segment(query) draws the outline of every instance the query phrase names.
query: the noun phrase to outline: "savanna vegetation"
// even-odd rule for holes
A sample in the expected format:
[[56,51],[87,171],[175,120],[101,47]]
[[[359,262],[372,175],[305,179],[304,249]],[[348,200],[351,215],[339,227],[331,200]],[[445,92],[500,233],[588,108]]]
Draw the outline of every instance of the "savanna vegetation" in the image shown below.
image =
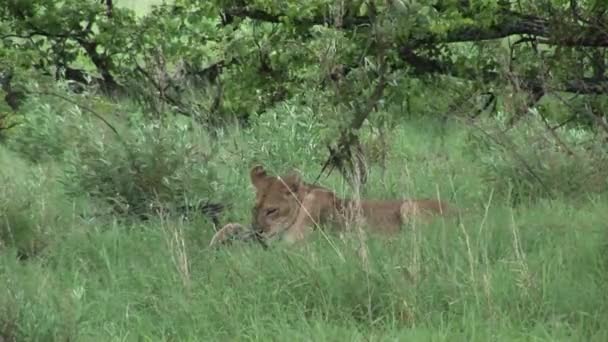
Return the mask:
[[[0,3],[0,177],[0,341],[263,340],[608,341],[608,81],[608,3],[603,0],[286,0],[173,0],[5,0]],[[355,234],[315,234],[307,244],[297,247],[276,244],[267,249],[245,242],[216,249],[207,246],[217,227],[229,222],[249,223],[254,195],[247,175],[250,167],[260,162],[277,174],[298,168],[307,181],[335,189],[340,195],[371,198],[438,197],[463,209],[460,217],[409,227],[393,241]]]

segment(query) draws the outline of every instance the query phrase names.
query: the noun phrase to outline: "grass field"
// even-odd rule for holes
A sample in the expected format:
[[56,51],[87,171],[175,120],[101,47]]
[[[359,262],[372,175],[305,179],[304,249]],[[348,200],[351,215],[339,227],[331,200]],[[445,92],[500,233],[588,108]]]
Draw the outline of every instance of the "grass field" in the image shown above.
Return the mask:
[[[529,139],[535,124],[510,131],[519,148],[517,154],[535,162],[527,166],[544,179],[542,187],[510,152],[471,137],[480,131],[458,120],[444,122],[434,118],[402,118],[381,138],[366,127],[362,136],[371,166],[368,183],[360,190],[365,198],[438,197],[465,210],[463,216],[410,227],[392,241],[369,235],[365,242],[352,235],[315,234],[308,244],[295,248],[278,244],[267,250],[244,243],[216,250],[207,247],[215,228],[206,217],[195,215],[188,220],[157,215],[144,222],[124,213],[155,196],[168,202],[179,202],[180,196],[206,197],[229,204],[221,222],[249,222],[254,195],[248,177],[249,167],[258,162],[277,174],[298,167],[307,183],[315,180],[326,155],[322,133],[325,128],[308,108],[288,102],[256,118],[246,127],[234,125],[212,134],[189,120],[149,122],[141,119],[142,113],[130,104],[113,111],[112,104],[90,102],[119,128],[120,139],[93,117],[69,103],[32,98],[24,105],[25,121],[11,132],[0,148],[0,341],[275,341],[608,341],[608,232],[607,169],[583,147],[575,147],[579,160]],[[353,195],[351,190],[336,172],[319,182],[343,195]],[[588,133],[564,128],[555,131],[567,142],[575,142]],[[122,1],[116,3],[143,12],[152,1]]]
[[[155,218],[147,222],[127,221],[108,215],[94,216],[97,201],[65,195],[65,164],[55,161],[34,165],[2,147],[1,155],[3,187],[0,191],[5,248],[0,257],[0,301],[0,334],[6,341],[173,340],[380,340],[485,341],[524,340],[607,341],[607,234],[608,205],[602,194],[537,201],[512,208],[508,194],[495,191],[482,177],[482,163],[468,155],[467,128],[452,122],[443,136],[436,132],[437,121],[420,119],[404,121],[390,133],[386,171],[374,166],[363,194],[377,198],[439,196],[469,211],[458,221],[446,220],[408,230],[392,242],[370,236],[364,246],[355,238],[315,235],[309,245],[294,249],[278,245],[268,250],[244,244],[216,251],[206,248],[214,228],[201,216],[190,221]],[[308,182],[314,180],[324,151],[320,149],[316,127],[301,121],[276,123],[271,112],[249,127],[226,131],[217,138],[212,159],[219,178],[217,188],[233,206],[223,219],[247,222],[253,196],[248,180],[248,167],[256,160],[279,172],[298,166]],[[349,192],[338,175],[320,181],[344,194]],[[23,262],[16,258],[18,247],[33,247],[41,252]],[[190,138],[202,145],[210,144],[205,131],[193,131]],[[368,249],[367,258],[361,259],[359,250],[362,246]]]

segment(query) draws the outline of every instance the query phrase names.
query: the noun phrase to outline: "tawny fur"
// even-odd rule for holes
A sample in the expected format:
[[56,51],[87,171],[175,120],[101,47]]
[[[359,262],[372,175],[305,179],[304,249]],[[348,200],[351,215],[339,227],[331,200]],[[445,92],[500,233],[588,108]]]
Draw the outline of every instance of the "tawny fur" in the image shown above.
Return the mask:
[[292,243],[302,240],[318,226],[329,225],[342,229],[346,228],[350,225],[349,213],[359,212],[365,226],[374,231],[390,234],[395,234],[400,230],[402,225],[409,222],[413,219],[421,219],[426,221],[434,214],[442,215],[452,211],[445,203],[433,199],[411,200],[407,199],[399,200],[363,200],[359,202],[353,200],[340,198],[329,189],[304,183],[296,172],[283,177],[269,176],[262,166],[255,166],[250,173],[251,181],[256,191],[256,201],[252,211],[253,219],[253,228],[267,239],[280,239]]

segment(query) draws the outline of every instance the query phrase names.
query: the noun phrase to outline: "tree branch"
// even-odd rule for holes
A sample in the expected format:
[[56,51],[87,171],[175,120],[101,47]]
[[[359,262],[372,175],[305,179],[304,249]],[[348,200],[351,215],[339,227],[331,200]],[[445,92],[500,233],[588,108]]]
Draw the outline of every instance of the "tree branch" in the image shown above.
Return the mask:
[[113,13],[113,0],[102,0],[102,3],[105,3],[106,9],[106,14],[108,18],[111,18]]
[[[417,55],[413,50],[407,47],[401,47],[399,53],[402,60],[412,67],[415,74],[440,74],[464,79],[473,80],[474,77],[479,78],[479,71],[454,68],[450,63],[435,60]],[[567,80],[560,81],[558,84],[550,87],[551,91],[560,91],[587,95],[596,94],[608,94],[608,77],[584,77],[579,79]],[[520,83],[524,84],[534,93],[540,93],[543,83],[541,80],[528,78],[529,79],[520,79]],[[499,79],[500,75],[495,72],[484,72],[480,78],[485,82],[495,81]]]
[[599,79],[595,78],[583,78],[576,80],[568,80],[563,82],[561,88],[560,86],[557,90],[574,93],[583,94],[608,94],[608,78],[604,77]]
[[362,126],[368,117],[375,109],[385,90],[387,83],[388,62],[384,60],[384,56],[382,56],[378,72],[379,73],[378,82],[372,93],[365,103],[356,107],[353,119],[348,127],[341,132],[335,148],[328,144],[329,155],[319,175],[315,181],[315,184],[322,174],[327,171],[328,176],[336,166],[345,179],[349,180],[348,173],[350,172],[359,178],[357,184],[364,184],[367,179],[367,171],[361,167],[360,160],[360,155],[353,155],[353,147],[360,152],[361,147],[356,133]]
[[[477,23],[454,28],[445,33],[440,35],[429,32],[423,38],[413,39],[408,36],[406,45],[411,49],[430,44],[479,41],[503,38],[515,35],[530,35],[544,38],[543,43],[561,46],[608,47],[608,33],[587,24],[568,24],[532,15],[528,15],[503,9],[494,14],[495,23],[489,26]],[[276,23],[281,23],[286,15],[279,13],[271,13],[249,6],[227,8],[222,13],[231,17],[249,18],[255,20]],[[332,17],[319,15],[311,18],[301,19],[292,19],[293,24],[305,26],[322,25],[334,25]],[[343,18],[341,27],[346,29],[361,25],[371,25],[371,19],[366,16],[348,16]],[[564,34],[564,32],[576,32],[576,34]]]
[[[255,20],[273,23],[281,23],[286,21],[282,18],[287,16],[284,14],[274,14],[248,6],[244,6],[240,7],[231,7],[222,11],[222,16],[230,18],[231,17],[248,18]],[[298,26],[328,25],[333,26],[334,24],[334,17],[319,15],[311,18],[293,19],[289,20]],[[341,27],[350,28],[361,25],[370,25],[370,19],[365,16],[350,16],[341,19]],[[231,19],[226,21],[231,22]]]
[[[522,14],[516,12],[506,11],[504,13],[496,14],[497,19],[494,25],[486,27],[476,23],[466,26],[453,29],[443,36],[430,35],[428,38],[415,41],[415,45],[434,43],[448,43],[489,40],[503,38],[514,35],[530,35],[544,38],[543,43],[551,45],[578,47],[608,47],[608,34],[605,32],[598,32],[596,28],[587,25],[573,24],[557,24],[553,21],[535,16]],[[570,33],[575,32],[577,34],[563,34],[566,32]]]

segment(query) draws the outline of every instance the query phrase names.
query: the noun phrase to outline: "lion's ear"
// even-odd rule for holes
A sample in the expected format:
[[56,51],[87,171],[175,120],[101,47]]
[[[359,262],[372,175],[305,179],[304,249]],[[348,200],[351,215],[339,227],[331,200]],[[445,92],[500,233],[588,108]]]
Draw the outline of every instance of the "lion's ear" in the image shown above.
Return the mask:
[[301,176],[297,171],[293,170],[283,177],[282,178],[285,183],[290,191],[294,193],[298,191],[302,183]]
[[266,185],[267,177],[267,173],[263,166],[261,165],[256,165],[251,169],[250,174],[251,183],[258,189],[262,187],[265,183]]

